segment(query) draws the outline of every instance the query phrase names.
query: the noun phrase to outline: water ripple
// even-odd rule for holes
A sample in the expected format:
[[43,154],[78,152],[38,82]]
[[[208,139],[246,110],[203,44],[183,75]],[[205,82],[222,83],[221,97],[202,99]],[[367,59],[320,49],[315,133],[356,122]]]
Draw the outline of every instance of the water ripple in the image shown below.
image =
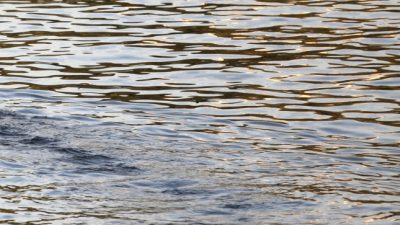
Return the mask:
[[11,110],[0,112],[0,223],[177,224],[257,224],[261,222],[275,223],[350,224],[370,223],[395,224],[400,220],[399,177],[399,137],[400,9],[398,0],[376,1],[274,1],[254,0],[214,1],[130,0],[5,0],[0,2],[0,108]]

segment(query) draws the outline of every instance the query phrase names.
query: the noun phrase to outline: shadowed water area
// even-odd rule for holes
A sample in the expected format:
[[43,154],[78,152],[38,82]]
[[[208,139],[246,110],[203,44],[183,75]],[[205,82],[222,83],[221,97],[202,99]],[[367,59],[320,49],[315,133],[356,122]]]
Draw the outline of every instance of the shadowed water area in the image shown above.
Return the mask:
[[291,1],[257,0],[191,0],[0,0],[0,224],[332,224],[400,224],[400,0],[326,1],[307,0]]

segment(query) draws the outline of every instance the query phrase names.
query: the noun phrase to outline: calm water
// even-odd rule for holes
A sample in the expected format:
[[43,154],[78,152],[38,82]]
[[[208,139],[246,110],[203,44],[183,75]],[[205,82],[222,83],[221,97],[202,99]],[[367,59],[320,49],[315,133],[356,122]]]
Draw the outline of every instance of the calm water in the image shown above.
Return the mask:
[[0,223],[59,224],[400,224],[400,0],[360,1],[335,0],[329,1],[215,0],[0,0]]

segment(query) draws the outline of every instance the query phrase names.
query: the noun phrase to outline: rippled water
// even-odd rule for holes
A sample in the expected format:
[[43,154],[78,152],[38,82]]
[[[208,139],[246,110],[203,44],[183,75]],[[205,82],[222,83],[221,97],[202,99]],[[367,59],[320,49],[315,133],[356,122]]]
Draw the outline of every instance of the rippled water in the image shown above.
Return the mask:
[[180,0],[1,0],[0,5],[0,136],[0,223],[58,224],[372,224],[400,224],[400,0],[331,1],[207,0],[200,1]]

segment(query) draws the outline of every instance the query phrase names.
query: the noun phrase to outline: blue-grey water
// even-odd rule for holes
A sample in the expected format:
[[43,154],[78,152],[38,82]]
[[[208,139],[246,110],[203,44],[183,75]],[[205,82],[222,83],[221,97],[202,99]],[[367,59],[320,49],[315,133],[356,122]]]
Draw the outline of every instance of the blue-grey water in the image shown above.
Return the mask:
[[0,0],[0,224],[400,224],[400,0],[361,1],[335,0],[326,1],[226,0]]

